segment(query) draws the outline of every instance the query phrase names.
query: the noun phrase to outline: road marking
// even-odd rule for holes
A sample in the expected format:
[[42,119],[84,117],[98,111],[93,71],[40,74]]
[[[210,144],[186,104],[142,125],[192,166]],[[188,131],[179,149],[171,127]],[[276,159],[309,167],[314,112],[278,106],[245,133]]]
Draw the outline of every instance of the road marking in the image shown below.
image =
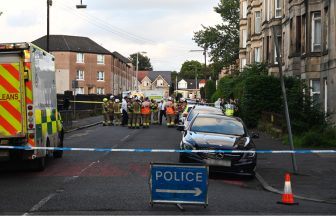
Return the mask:
[[133,135],[137,134],[139,130],[135,130],[133,131],[124,137],[119,141],[124,142]]
[[130,137],[130,134],[126,136],[120,140],[120,141],[124,142],[126,139]]
[[156,189],[156,192],[161,193],[172,193],[187,194],[194,194],[194,196],[199,196],[202,192],[199,188],[195,187],[197,188],[194,188],[194,190],[180,190],[164,189]]
[[35,205],[27,212],[23,214],[24,216],[31,215],[30,213],[36,212],[36,211],[40,210],[43,206],[47,204],[48,201],[52,199],[52,198],[58,194],[63,192],[65,190],[56,190],[56,192],[50,194],[41,200]]

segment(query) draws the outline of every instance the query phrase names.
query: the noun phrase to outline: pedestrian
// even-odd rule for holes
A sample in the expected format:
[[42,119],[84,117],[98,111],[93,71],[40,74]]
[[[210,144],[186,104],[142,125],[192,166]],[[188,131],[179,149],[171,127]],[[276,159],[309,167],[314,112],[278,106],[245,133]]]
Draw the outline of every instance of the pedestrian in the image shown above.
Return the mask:
[[140,127],[141,110],[141,103],[140,99],[136,97],[132,104],[133,104],[133,113],[132,128],[136,128],[139,129]]
[[151,114],[151,110],[150,108],[151,104],[147,96],[142,104],[141,112],[142,116],[143,124],[143,128],[149,128]]
[[102,109],[103,119],[104,119],[103,122],[103,126],[109,125],[111,123],[110,120],[108,111],[109,107],[108,109],[109,105],[109,102],[107,98],[104,98],[103,101],[102,107],[103,111]]
[[63,101],[63,110],[68,110],[70,106],[70,101],[68,97],[65,97]]
[[123,126],[127,125],[128,121],[127,105],[127,101],[128,99],[126,95],[122,100],[122,107],[121,105],[122,109],[122,126]]
[[214,107],[220,109],[221,107],[221,98],[217,98],[219,99],[214,103]]
[[121,113],[122,115],[121,109],[122,111],[121,107],[122,103],[121,105],[119,99],[115,99],[114,106],[113,104],[114,118],[114,125],[116,126],[121,125]]
[[176,115],[175,110],[176,110],[175,107],[173,100],[170,96],[168,99],[168,101],[165,105],[166,109],[167,121],[167,126],[170,127],[174,126],[174,122],[175,116]]
[[151,110],[152,114],[153,124],[158,124],[158,106],[157,102],[153,99],[151,101]]
[[161,100],[158,106],[159,108],[159,113],[160,111],[159,116],[159,124],[162,125],[162,121],[163,115],[166,119],[166,115],[165,102],[164,100]]

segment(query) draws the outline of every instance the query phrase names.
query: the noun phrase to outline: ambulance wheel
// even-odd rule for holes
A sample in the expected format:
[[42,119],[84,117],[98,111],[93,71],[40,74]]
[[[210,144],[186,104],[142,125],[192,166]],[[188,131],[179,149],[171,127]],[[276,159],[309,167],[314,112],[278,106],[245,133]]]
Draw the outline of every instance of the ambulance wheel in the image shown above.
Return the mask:
[[43,171],[45,168],[45,159],[46,161],[45,157],[40,157],[42,158],[37,158],[32,161],[33,165],[33,171]]
[[[61,150],[57,150],[53,151],[53,157],[56,158],[62,158],[63,154],[63,151]],[[62,131],[59,135],[59,143],[58,147],[63,148],[63,142],[64,136],[64,132]]]

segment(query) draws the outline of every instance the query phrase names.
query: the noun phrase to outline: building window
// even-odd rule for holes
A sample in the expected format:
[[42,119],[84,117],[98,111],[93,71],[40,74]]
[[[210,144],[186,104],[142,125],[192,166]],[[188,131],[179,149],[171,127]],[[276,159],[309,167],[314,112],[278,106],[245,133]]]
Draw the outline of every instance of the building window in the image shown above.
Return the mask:
[[323,33],[324,37],[323,35],[324,41],[323,39],[324,43],[324,50],[328,50],[328,43],[329,27],[329,15],[328,8],[327,6],[324,10],[324,29],[323,27],[324,31]]
[[310,79],[310,91],[313,102],[315,104],[319,103],[320,95],[320,80],[316,79],[312,79],[311,81]]
[[97,57],[97,64],[104,64],[105,56],[101,54],[98,54]]
[[241,61],[241,70],[245,68],[246,64],[246,58],[242,58]]
[[77,53],[76,62],[79,63],[84,63],[84,53]]
[[84,94],[84,88],[82,87],[78,87],[80,88],[75,88],[75,94]]
[[104,72],[100,71],[98,72],[97,73],[97,81],[104,81]]
[[247,31],[248,30],[244,29],[242,31],[242,48],[246,48],[247,36]]
[[96,88],[96,93],[99,94],[105,94],[105,92],[104,88]]
[[158,80],[157,81],[157,86],[159,87],[163,86],[163,81],[164,80],[160,79]]
[[243,1],[242,4],[242,18],[245,18],[243,19],[247,18],[247,1]]
[[321,12],[313,12],[312,15],[312,45],[311,43],[312,48],[312,52],[320,52],[321,50]]
[[[277,35],[276,38],[277,41],[279,46],[280,58],[281,56],[282,40],[282,39],[281,35]],[[274,45],[274,64],[278,64],[277,55],[277,51],[275,43]]]
[[328,93],[327,82],[327,78],[324,78],[324,110],[326,114],[328,111]]
[[256,47],[254,51],[255,51],[254,55],[255,54],[254,58],[255,57],[254,59],[256,63],[260,62],[260,58],[261,60],[260,55],[260,47]]
[[82,70],[77,70],[76,76],[76,80],[84,80],[84,71]]
[[270,0],[266,0],[267,4],[267,15],[266,19],[269,20],[270,19],[271,9],[271,4]]
[[276,18],[280,18],[282,15],[282,10],[281,8],[282,0],[275,0],[275,16]]
[[296,50],[295,48],[296,52],[296,53],[300,53],[301,51],[301,36],[302,38],[301,33],[301,16],[297,16],[296,19]]
[[143,86],[147,87],[148,85],[149,87],[149,82],[145,81],[143,82]]
[[256,34],[260,33],[261,25],[261,13],[260,11],[256,11],[255,14],[255,32]]
[[301,50],[302,54],[306,53],[306,15],[302,15],[301,21],[302,25],[302,26],[301,30],[302,28],[301,41]]

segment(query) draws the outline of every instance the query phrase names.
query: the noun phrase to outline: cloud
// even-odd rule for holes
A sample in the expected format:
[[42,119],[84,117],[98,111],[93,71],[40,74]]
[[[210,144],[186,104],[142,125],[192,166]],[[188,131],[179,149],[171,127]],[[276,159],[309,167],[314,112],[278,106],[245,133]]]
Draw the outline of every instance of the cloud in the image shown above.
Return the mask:
[[[89,37],[109,50],[119,52],[127,57],[131,54],[140,51],[147,51],[155,70],[179,70],[183,61],[194,59],[204,62],[202,53],[190,53],[189,49],[197,49],[196,44],[192,41],[193,33],[198,30],[200,30],[202,25],[214,25],[220,22],[220,16],[213,11],[213,7],[217,5],[220,0],[105,0],[83,0],[83,4],[87,4],[88,8],[84,10],[76,10],[75,5],[79,3],[79,0],[54,0],[53,5],[50,10],[50,30],[51,34],[60,34],[84,36]],[[5,12],[0,18],[0,24],[4,33],[0,34],[0,42],[27,41],[32,41],[46,34],[46,0],[11,0],[1,4],[0,11]]]

